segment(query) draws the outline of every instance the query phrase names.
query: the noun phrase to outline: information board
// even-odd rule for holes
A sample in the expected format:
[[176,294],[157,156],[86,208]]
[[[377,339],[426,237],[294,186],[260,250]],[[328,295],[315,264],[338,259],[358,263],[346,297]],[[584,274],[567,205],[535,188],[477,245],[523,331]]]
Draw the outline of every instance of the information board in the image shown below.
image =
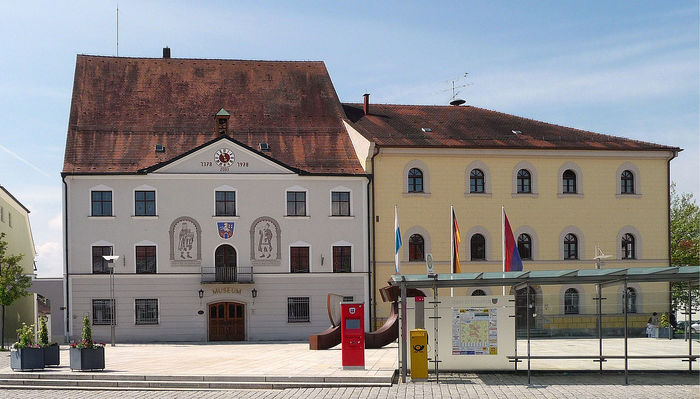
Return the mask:
[[452,355],[498,355],[498,339],[497,308],[456,308],[452,307]]

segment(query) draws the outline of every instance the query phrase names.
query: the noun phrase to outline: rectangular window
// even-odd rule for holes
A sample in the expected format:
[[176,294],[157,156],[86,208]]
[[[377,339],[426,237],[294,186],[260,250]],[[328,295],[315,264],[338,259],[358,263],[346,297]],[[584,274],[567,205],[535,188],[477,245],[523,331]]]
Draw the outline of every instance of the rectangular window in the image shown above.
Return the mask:
[[156,216],[156,206],[155,191],[135,191],[135,216]]
[[351,272],[351,246],[333,246],[333,272],[337,273],[344,272],[348,273]]
[[215,191],[215,212],[216,216],[236,216],[236,200],[235,191]]
[[102,257],[112,255],[112,246],[92,246],[92,272],[95,274],[106,274],[110,272],[110,264]]
[[136,324],[141,325],[158,324],[159,321],[158,316],[158,299],[135,299],[135,306]]
[[12,213],[8,211],[8,226],[11,227],[12,227]]
[[343,302],[352,302],[354,301],[354,297],[352,296],[343,296]]
[[136,273],[156,273],[156,246],[136,246]]
[[310,322],[310,316],[309,297],[288,297],[288,323]]
[[111,299],[92,299],[92,321],[93,325],[110,325],[112,322],[112,316],[113,304]]
[[112,216],[112,191],[91,191],[91,200],[92,212],[91,216]]
[[332,216],[350,216],[350,192],[332,192]]
[[3,207],[0,207],[0,222],[4,222],[4,211]]
[[309,247],[290,247],[290,269],[291,273],[309,273]]
[[306,192],[289,191],[287,194],[287,216],[306,216]]

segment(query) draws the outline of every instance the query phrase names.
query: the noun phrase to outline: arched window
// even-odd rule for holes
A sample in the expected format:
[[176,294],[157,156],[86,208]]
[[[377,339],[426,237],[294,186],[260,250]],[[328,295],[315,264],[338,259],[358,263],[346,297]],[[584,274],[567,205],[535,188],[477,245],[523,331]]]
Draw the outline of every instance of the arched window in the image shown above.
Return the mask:
[[486,292],[480,289],[477,289],[472,292],[471,296],[486,296]]
[[531,185],[531,175],[529,171],[525,169],[520,169],[517,174],[517,193],[531,193],[532,190]]
[[424,247],[424,241],[423,237],[419,234],[412,234],[409,239],[409,261],[420,261],[425,260]]
[[578,240],[576,235],[570,233],[565,236],[564,241],[564,260],[570,259],[574,259],[572,260],[578,259]]
[[470,241],[471,251],[471,260],[486,260],[486,243],[485,239],[483,235],[477,233],[472,236]]
[[484,193],[484,186],[485,188],[484,181],[485,183],[484,176],[484,172],[479,169],[473,169],[470,173],[470,193]]
[[523,260],[532,260],[532,241],[531,237],[527,234],[523,233],[518,236],[517,244],[520,257]]
[[564,300],[565,314],[579,314],[579,294],[577,290],[573,288],[566,289],[564,296]]
[[423,192],[423,174],[421,170],[417,168],[410,168],[408,175],[408,192]]
[[622,259],[635,259],[635,240],[633,234],[627,233],[622,236],[621,244],[622,250]]
[[221,245],[216,249],[215,256],[215,276],[217,282],[233,282],[237,281],[237,256],[236,251],[231,245]]
[[563,185],[562,192],[566,194],[577,193],[576,184],[576,174],[572,170],[568,169],[562,174],[563,181]]
[[635,194],[634,185],[634,177],[633,173],[629,170],[624,170],[621,174],[620,180],[621,186],[620,194]]
[[628,313],[637,313],[636,303],[637,295],[635,289],[631,287],[627,287],[627,294],[623,302],[625,305]]

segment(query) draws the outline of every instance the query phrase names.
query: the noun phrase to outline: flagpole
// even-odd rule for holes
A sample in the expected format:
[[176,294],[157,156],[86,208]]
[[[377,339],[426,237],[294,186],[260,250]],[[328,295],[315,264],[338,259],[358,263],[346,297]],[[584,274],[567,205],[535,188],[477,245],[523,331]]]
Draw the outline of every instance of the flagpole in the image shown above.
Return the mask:
[[400,267],[400,249],[401,245],[400,240],[400,229],[398,221],[398,215],[397,204],[395,204],[395,229],[394,233],[395,247],[395,272],[397,275],[401,274]]
[[[506,251],[505,246],[505,212],[503,204],[502,207],[502,221],[501,225],[502,229],[501,228],[502,234],[502,238],[501,242],[502,246],[502,264],[503,278],[505,278],[505,258],[506,260],[505,251]],[[502,295],[505,296],[505,286],[502,286]]]
[[[450,260],[451,260],[450,265],[450,273],[455,273],[454,264],[454,257],[455,253],[454,248],[454,222],[453,218],[454,212],[454,208],[451,204],[449,217],[450,223]],[[451,297],[454,297],[454,289],[452,286],[450,289]]]

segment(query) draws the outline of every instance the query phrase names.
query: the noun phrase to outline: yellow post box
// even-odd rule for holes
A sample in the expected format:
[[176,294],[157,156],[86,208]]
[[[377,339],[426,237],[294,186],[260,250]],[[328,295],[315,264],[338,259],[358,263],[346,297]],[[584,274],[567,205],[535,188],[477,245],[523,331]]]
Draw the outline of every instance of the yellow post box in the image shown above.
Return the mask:
[[410,331],[410,345],[411,351],[410,355],[411,357],[410,376],[412,380],[428,379],[428,346],[427,348],[428,335],[426,329],[415,329]]

